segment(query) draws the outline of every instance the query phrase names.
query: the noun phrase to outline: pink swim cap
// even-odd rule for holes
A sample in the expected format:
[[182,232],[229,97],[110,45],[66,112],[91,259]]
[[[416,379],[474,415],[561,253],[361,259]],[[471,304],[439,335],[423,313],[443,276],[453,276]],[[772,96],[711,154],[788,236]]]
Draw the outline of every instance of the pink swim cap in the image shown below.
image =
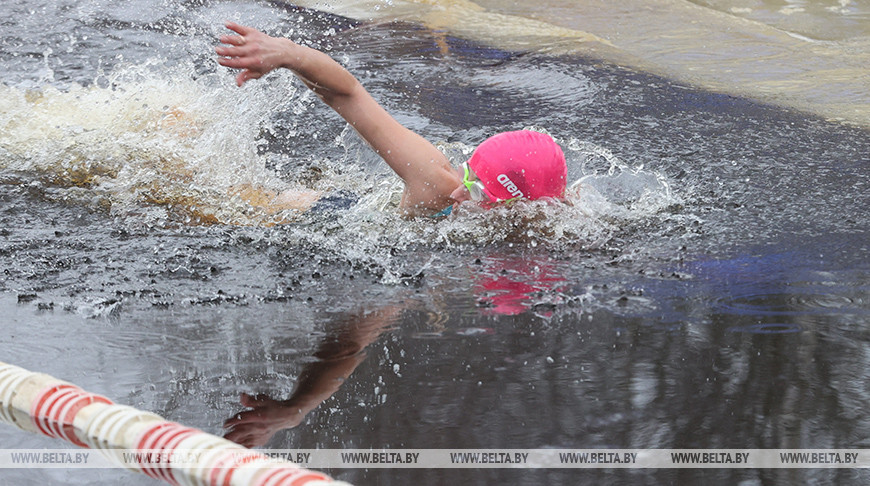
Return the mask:
[[533,200],[545,197],[561,198],[565,194],[567,171],[566,162],[562,149],[550,136],[537,132],[524,130],[500,133],[487,139],[477,147],[468,163],[492,200],[507,200],[518,197],[522,197]]

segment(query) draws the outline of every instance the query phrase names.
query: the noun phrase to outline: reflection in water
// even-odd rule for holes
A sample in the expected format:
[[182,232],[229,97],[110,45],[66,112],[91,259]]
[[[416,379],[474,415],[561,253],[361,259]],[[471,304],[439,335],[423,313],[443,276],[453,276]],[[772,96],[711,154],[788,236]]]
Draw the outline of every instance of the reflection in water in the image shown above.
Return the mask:
[[[507,315],[521,314],[533,305],[540,308],[562,304],[560,297],[567,284],[565,277],[543,259],[516,256],[496,255],[490,254],[486,258],[474,260],[475,265],[472,269],[472,276],[475,282],[475,293],[478,299],[477,303],[485,312]],[[547,302],[552,299],[556,302]],[[545,300],[545,295],[550,298]]]
[[250,409],[241,412],[224,421],[224,427],[230,429],[224,437],[247,447],[264,446],[277,431],[296,427],[302,422],[306,415],[335,393],[365,358],[364,349],[394,322],[401,308],[386,308],[349,317],[337,322],[313,355],[316,361],[305,366],[290,397],[285,400],[276,400],[264,394],[253,396],[242,393],[241,404]]
[[[266,445],[279,430],[295,428],[320,404],[334,395],[367,356],[365,350],[386,330],[394,326],[410,308],[407,304],[356,313],[343,317],[328,325],[328,331],[313,355],[314,361],[305,365],[289,398],[278,400],[263,393],[253,396],[246,393],[241,394],[241,404],[248,409],[235,414],[224,422],[224,427],[229,429],[224,437],[247,447],[260,447]],[[560,301],[567,280],[553,266],[545,261],[506,255],[491,254],[476,260],[470,269],[475,283],[473,305],[483,308],[485,313],[500,315],[519,315],[534,307],[538,315],[548,315]],[[451,335],[470,338],[494,334],[493,328],[467,327],[447,330],[443,321],[450,318],[445,308],[428,314],[436,320],[429,320],[425,330],[414,333],[416,337],[443,338]]]
[[[0,149],[0,164],[23,164],[0,173],[0,284],[3,315],[0,351],[7,361],[75,380],[86,388],[214,433],[239,407],[239,392],[265,392],[270,399],[245,398],[268,424],[251,423],[245,439],[282,448],[358,448],[870,447],[867,380],[870,308],[867,240],[870,148],[867,131],[675,84],[663,79],[574,56],[555,57],[529,50],[505,51],[405,23],[365,25],[259,2],[169,2],[170,7],[137,12],[121,1],[97,10],[89,0],[81,10],[50,3],[14,3],[0,56],[11,95],[0,103],[23,102],[0,119],[38,127]],[[229,89],[230,74],[216,72],[211,52],[218,24],[229,17],[327,46],[402,120],[458,153],[504,128],[543,127],[563,141],[581,191],[578,202],[542,226],[499,226],[470,211],[449,221],[401,222],[390,212],[390,184],[372,153],[314,99],[291,95],[290,78],[277,77],[245,90]],[[284,227],[175,226],[158,222],[185,222],[138,203],[142,185],[51,185],[42,178],[69,173],[108,181],[116,169],[148,177],[147,165],[179,161],[223,187],[280,174],[281,182],[326,190],[343,187],[363,196],[357,208]],[[587,482],[599,484],[774,484],[868,483],[867,470],[683,470],[590,471]],[[588,478],[557,470],[420,470],[342,471],[341,478],[360,484],[575,484]],[[158,132],[123,130],[133,124],[162,123],[164,93],[205,118],[214,138],[192,148]],[[9,484],[69,482],[47,469],[3,472]],[[132,214],[103,209],[104,189],[132,199]],[[127,483],[125,471],[81,472],[86,482]],[[177,193],[220,204],[224,193],[209,193],[177,181]],[[258,153],[257,166],[240,168],[222,157],[242,151]],[[40,448],[53,445],[1,429],[2,441]],[[399,306],[366,324],[365,310],[385,303]],[[102,115],[110,115],[102,131],[80,122]],[[498,2],[503,8],[540,9],[539,3]],[[598,14],[613,17],[627,3],[611,2]],[[55,109],[36,116],[39,95]],[[637,31],[646,47],[656,48],[658,39]],[[393,330],[377,339],[381,316]],[[642,9],[630,13],[655,26]],[[244,208],[235,215],[258,220]],[[324,360],[308,362],[314,349]]]
[[[866,336],[851,334],[847,338],[833,329],[814,332],[787,332],[770,324],[755,327],[768,332],[734,332],[734,318],[709,308],[692,311],[700,322],[668,330],[656,328],[652,317],[623,317],[601,310],[578,316],[561,314],[549,319],[536,319],[530,313],[493,320],[490,332],[464,332],[471,319],[468,301],[445,300],[440,325],[446,333],[421,335],[421,313],[409,309],[397,315],[391,338],[369,348],[369,359],[346,367],[358,370],[339,392],[336,385],[320,388],[334,393],[334,406],[323,407],[308,416],[308,425],[289,434],[276,434],[271,443],[276,448],[352,447],[463,448],[493,447],[516,448],[748,448],[865,447],[870,426],[861,401],[869,398],[864,382]],[[466,472],[446,470],[372,472],[346,471],[347,478],[359,483],[386,480],[440,485],[460,478]],[[828,478],[856,472],[826,471],[721,470],[704,472],[705,477],[726,482],[739,480],[784,481],[790,478]],[[618,484],[638,474],[653,481],[697,481],[698,471],[593,471],[603,483]],[[572,484],[570,473],[561,471],[536,471],[526,480],[546,479],[555,484]],[[493,471],[474,476],[488,481],[517,482],[517,472]],[[651,300],[662,301],[666,295],[650,295]]]

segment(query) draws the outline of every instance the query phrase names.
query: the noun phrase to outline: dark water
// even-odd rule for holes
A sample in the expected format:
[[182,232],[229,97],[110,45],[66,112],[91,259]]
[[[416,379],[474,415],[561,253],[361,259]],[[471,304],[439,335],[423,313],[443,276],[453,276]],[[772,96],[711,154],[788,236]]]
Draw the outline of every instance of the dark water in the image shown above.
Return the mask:
[[[868,207],[870,142],[867,131],[692,88],[588,59],[496,50],[406,24],[367,25],[278,5],[182,1],[140,10],[127,3],[9,3],[2,44],[7,97],[37,92],[57,108],[44,116],[35,104],[6,105],[4,128],[26,115],[47,120],[34,131],[60,126],[62,145],[11,130],[0,137],[0,242],[2,305],[0,360],[57,376],[121,402],[221,435],[223,421],[242,409],[239,394],[261,393],[314,406],[297,427],[274,431],[267,448],[870,448],[867,377],[870,263]],[[395,185],[386,171],[328,110],[300,91],[291,94],[289,75],[273,77],[246,91],[230,87],[230,74],[217,69],[209,49],[225,18],[242,20],[319,45],[341,60],[407,125],[459,152],[497,131],[532,126],[544,128],[565,143],[573,178],[585,177],[571,209],[532,207],[494,214],[464,213],[444,222],[404,222],[390,205],[374,210]],[[188,224],[193,209],[221,205],[203,181],[176,183],[165,176],[125,178],[123,168],[154,167],[155,152],[178,150],[195,171],[225,164],[219,156],[237,150],[288,180],[347,188],[364,196],[353,209],[273,226],[242,210],[250,225]],[[331,470],[335,477],[357,484],[534,483],[712,483],[720,484],[867,483],[866,470],[390,470]],[[156,146],[111,144],[98,134],[150,113],[135,101],[114,109],[115,123],[77,130],[64,109],[81,119],[91,95],[108,108],[124,90],[143,97],[164,77],[167,96],[225,108],[242,104],[260,124],[201,149],[157,138]],[[150,479],[120,471],[0,470],[1,484],[154,484]],[[3,447],[57,447],[56,442],[5,427],[0,430]],[[151,182],[164,179],[171,189],[162,204],[140,195]],[[218,111],[216,127],[236,127],[226,111]],[[74,84],[96,87],[96,95],[75,94]],[[158,135],[127,130],[144,143]],[[232,177],[221,168],[211,178]]]

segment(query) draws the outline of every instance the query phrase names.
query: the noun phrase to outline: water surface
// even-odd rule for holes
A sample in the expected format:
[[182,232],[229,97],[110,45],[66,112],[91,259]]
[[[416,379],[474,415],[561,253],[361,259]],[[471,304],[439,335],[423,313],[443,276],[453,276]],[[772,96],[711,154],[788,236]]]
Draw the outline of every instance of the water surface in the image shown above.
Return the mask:
[[[168,2],[144,9],[134,2],[9,3],[1,61],[7,76],[0,90],[0,224],[2,360],[65,379],[116,400],[216,434],[241,409],[241,392],[302,400],[314,407],[294,427],[256,435],[272,448],[868,448],[868,275],[868,135],[865,128],[688,85],[586,54],[556,50],[557,40],[530,50],[485,43],[409,21],[373,23],[271,3]],[[497,131],[531,127],[549,132],[566,147],[573,205],[531,204],[487,212],[466,206],[447,221],[404,221],[395,210],[399,183],[344,123],[284,72],[237,90],[229,73],[215,64],[211,49],[227,17],[325,48],[348,67],[400,120],[439,144],[458,164],[478,142]],[[580,474],[603,484],[713,481],[721,484],[866,483],[866,472],[848,470],[598,470]],[[453,481],[576,484],[576,470],[383,470],[330,472],[356,484],[442,484]],[[349,209],[314,215],[270,211],[238,195],[237,187],[280,189],[299,186],[360,196]],[[2,480],[15,484],[58,482],[74,484],[155,483],[123,471],[6,470]],[[56,447],[59,443],[5,427],[0,432],[7,447]]]
[[[329,2],[329,11],[362,19],[385,21],[398,18],[416,21],[436,29],[505,48],[581,54],[661,75],[715,92],[741,96],[798,109],[867,127],[870,120],[870,3],[865,0],[723,0],[701,1],[673,0],[630,0],[621,2],[548,0],[541,2],[490,0],[358,0]],[[319,2],[301,2],[321,9]]]

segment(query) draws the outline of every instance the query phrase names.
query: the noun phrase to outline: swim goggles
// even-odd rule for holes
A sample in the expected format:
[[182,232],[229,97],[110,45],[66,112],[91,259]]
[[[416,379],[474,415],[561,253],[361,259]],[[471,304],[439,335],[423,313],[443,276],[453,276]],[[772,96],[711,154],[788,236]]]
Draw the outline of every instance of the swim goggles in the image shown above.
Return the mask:
[[[493,197],[490,193],[480,181],[469,166],[468,162],[464,162],[463,165],[464,172],[463,183],[468,190],[473,201],[487,203],[510,203],[519,199],[521,197],[516,197],[504,200]],[[474,175],[475,179],[473,180],[469,180],[469,175]]]
[[494,200],[489,194],[482,183],[475,176],[475,180],[470,180],[469,176],[474,174],[467,162],[464,162],[462,166],[464,171],[463,183],[468,190],[471,196],[471,199],[476,202],[493,202]]

